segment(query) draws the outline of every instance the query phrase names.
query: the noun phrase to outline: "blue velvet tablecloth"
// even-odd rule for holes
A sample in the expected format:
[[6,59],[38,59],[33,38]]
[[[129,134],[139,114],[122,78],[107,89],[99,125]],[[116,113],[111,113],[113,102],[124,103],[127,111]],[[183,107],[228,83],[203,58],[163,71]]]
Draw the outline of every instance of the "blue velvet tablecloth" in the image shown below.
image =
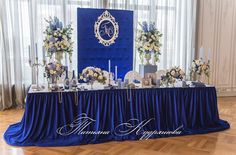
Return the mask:
[[216,91],[214,87],[207,87],[205,88],[168,88],[146,89],[138,89],[128,90],[124,89],[116,90],[99,90],[72,92],[29,93],[27,96],[25,112],[21,122],[9,126],[4,135],[4,139],[8,144],[18,146],[62,146],[104,142],[114,140],[134,140],[184,135],[199,134],[224,130],[230,127],[226,121],[220,119],[218,112]]

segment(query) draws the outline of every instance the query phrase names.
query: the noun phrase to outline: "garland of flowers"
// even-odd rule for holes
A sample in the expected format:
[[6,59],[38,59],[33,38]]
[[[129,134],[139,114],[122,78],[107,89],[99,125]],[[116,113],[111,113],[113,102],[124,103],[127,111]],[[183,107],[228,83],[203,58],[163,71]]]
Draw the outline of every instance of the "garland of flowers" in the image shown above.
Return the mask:
[[202,59],[202,58],[194,60],[193,61],[191,67],[190,73],[191,77],[198,75],[201,76],[203,74],[207,77],[209,78],[210,74],[210,61],[204,62]]
[[80,80],[83,80],[84,82],[93,83],[95,81],[99,81],[97,82],[105,84],[106,78],[104,75],[104,71],[99,68],[91,67],[85,67],[87,68],[83,69],[82,73],[80,75]]
[[60,63],[63,58],[63,53],[68,53],[70,62],[72,61],[71,56],[72,58],[73,47],[73,43],[71,37],[73,29],[70,24],[64,27],[63,26],[62,22],[56,17],[52,18],[50,16],[49,20],[47,20],[45,21],[49,24],[44,32],[46,35],[44,41],[44,46],[50,58],[52,58],[53,54],[55,54],[55,59]]
[[149,60],[151,59],[151,55],[153,52],[154,56],[154,63],[159,62],[159,57],[161,54],[160,49],[162,44],[160,43],[160,39],[162,36],[161,32],[155,27],[155,23],[150,23],[148,26],[147,22],[144,22],[141,24],[140,25],[142,29],[137,31],[136,47],[139,53],[140,59],[143,65],[143,58],[145,57],[147,61],[147,64],[149,64]]
[[171,69],[167,70],[166,74],[162,76],[161,77],[161,82],[162,86],[163,84],[167,85],[175,83],[176,79],[183,80],[183,79],[185,75],[184,71],[181,69],[179,68],[181,67],[172,67]]

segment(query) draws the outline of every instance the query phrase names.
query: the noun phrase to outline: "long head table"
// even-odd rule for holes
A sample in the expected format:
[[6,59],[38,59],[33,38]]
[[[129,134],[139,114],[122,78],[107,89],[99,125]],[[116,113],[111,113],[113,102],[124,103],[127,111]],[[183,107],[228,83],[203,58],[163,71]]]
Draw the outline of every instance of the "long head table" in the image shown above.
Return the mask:
[[75,145],[93,143],[97,143],[114,140],[140,140],[144,139],[184,135],[199,134],[224,130],[230,127],[228,123],[220,119],[218,112],[216,91],[214,87],[206,87],[204,88],[164,88],[142,89],[127,89],[105,90],[78,91],[76,92],[52,92],[28,93],[26,103],[25,112],[21,122],[9,126],[4,135],[5,140],[8,144],[18,146],[30,146],[34,145],[41,146],[58,146]]

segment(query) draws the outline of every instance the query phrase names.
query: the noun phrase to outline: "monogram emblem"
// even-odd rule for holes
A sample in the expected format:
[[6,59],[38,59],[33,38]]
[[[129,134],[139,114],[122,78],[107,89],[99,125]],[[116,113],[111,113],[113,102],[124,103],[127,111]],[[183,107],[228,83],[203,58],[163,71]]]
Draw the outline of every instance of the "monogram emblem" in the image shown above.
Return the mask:
[[95,36],[99,41],[99,43],[103,44],[105,46],[109,46],[114,43],[115,43],[115,39],[118,37],[119,31],[119,26],[117,22],[116,22],[114,17],[106,10],[106,11],[101,14],[98,18],[94,25],[94,30]]

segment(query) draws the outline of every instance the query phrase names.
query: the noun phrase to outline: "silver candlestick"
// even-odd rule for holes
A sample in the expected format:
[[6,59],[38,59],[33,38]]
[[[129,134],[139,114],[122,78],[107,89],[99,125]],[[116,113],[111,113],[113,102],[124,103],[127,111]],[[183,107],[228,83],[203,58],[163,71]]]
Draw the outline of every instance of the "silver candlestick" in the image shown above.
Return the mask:
[[36,70],[36,87],[33,87],[32,85],[32,89],[34,89],[38,91],[42,90],[44,88],[40,86],[39,85],[39,66],[44,67],[45,67],[46,63],[46,60],[43,60],[43,64],[39,63],[38,58],[39,57],[36,57],[35,62],[36,63],[32,63],[31,59],[30,61],[29,59],[29,64],[31,68],[35,68]]
[[109,72],[108,77],[108,86],[103,87],[106,89],[110,89],[114,86],[111,84],[112,78],[113,77],[111,72]]

